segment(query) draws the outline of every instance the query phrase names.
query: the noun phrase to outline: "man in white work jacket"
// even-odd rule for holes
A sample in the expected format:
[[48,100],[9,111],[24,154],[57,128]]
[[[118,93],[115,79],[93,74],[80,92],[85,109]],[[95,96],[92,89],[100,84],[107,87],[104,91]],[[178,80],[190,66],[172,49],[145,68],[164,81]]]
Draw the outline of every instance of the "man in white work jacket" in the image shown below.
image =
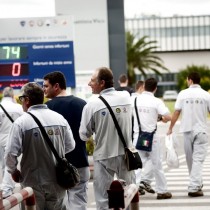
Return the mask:
[[[93,99],[88,101],[83,110],[79,133],[82,140],[86,141],[91,137],[93,133],[95,134],[94,138],[95,146],[93,155],[94,163],[94,190],[97,210],[109,209],[108,202],[108,196],[107,192],[116,174],[119,179],[124,179],[128,185],[136,181],[134,171],[129,171],[127,170],[124,157],[125,153],[124,148],[112,118],[106,106],[98,97],[94,97]],[[128,147],[132,146],[131,135],[132,134],[131,129],[132,125],[131,123],[132,111],[130,95],[127,91],[116,91],[113,86],[113,73],[109,68],[105,67],[96,69],[91,78],[89,85],[92,89],[92,94],[100,94],[110,105],[116,117]]]
[[187,83],[189,88],[181,91],[178,95],[175,105],[175,111],[173,114],[170,126],[167,134],[171,134],[173,128],[181,113],[182,113],[180,128],[180,132],[182,132],[184,137],[184,147],[186,158],[190,179],[188,187],[188,196],[193,197],[203,196],[202,187],[203,189],[202,173],[203,163],[205,159],[207,154],[208,144],[207,121],[207,116],[210,111],[210,94],[206,91],[201,88],[200,83],[200,77],[197,72],[193,72],[188,75],[187,79]]

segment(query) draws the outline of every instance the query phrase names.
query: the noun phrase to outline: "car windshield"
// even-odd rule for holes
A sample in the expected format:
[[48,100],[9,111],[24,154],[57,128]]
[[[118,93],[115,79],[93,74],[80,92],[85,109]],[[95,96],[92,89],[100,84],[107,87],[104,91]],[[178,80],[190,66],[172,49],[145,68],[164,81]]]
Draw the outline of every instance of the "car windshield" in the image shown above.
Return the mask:
[[165,91],[164,95],[177,95],[177,92],[175,91]]
[[167,90],[169,91],[165,91],[163,95],[163,100],[176,100],[178,95],[178,92],[175,90]]

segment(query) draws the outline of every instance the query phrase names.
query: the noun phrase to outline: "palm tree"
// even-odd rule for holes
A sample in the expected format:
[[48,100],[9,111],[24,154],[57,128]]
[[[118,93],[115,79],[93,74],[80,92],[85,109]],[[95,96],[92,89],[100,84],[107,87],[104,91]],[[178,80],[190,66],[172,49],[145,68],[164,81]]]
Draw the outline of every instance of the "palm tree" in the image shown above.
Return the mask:
[[138,69],[141,73],[142,75],[146,77],[146,72],[150,70],[154,72],[159,75],[161,75],[160,70],[164,70],[168,71],[168,70],[163,64],[163,63],[162,59],[157,56],[156,57],[153,53],[156,48],[157,48],[156,41],[147,41],[148,37],[149,36],[145,36],[139,39],[136,38],[133,34],[128,31],[127,33],[126,31],[127,57],[127,64],[128,76],[130,85],[134,84],[136,80],[136,76],[134,70],[134,69]]

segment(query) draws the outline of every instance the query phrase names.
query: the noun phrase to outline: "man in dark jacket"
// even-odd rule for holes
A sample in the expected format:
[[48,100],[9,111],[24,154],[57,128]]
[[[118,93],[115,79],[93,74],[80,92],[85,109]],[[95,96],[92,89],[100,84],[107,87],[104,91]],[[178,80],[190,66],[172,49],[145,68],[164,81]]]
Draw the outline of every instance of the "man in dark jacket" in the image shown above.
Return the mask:
[[90,176],[89,166],[87,158],[86,146],[85,142],[80,139],[79,134],[79,129],[82,112],[83,108],[86,103],[84,100],[79,98],[72,95],[67,95],[66,90],[66,81],[64,76],[62,72],[55,71],[48,74],[44,76],[44,81],[43,86],[44,92],[46,97],[52,99],[46,103],[49,109],[53,110],[59,113],[64,116],[64,117],[68,122],[72,130],[76,145],[75,149],[71,152],[66,155],[66,157],[78,170],[80,174],[80,182],[77,186],[72,189],[68,190],[68,209],[81,210],[86,210],[87,206],[87,193],[88,183]]

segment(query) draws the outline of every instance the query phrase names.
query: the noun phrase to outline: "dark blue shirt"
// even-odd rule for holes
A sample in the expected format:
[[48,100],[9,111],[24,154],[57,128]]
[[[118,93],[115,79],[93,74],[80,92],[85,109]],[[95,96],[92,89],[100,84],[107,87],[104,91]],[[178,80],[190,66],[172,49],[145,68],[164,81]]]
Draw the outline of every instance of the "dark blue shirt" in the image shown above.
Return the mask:
[[87,104],[84,100],[79,98],[72,95],[70,96],[61,96],[53,98],[53,99],[46,102],[48,108],[61,114],[68,122],[72,130],[73,135],[76,143],[76,146],[74,150],[66,155],[66,157],[69,161],[71,163],[76,167],[79,168],[89,166],[87,157],[86,144],[85,142],[81,140],[79,134],[79,130],[82,113],[83,107]]

